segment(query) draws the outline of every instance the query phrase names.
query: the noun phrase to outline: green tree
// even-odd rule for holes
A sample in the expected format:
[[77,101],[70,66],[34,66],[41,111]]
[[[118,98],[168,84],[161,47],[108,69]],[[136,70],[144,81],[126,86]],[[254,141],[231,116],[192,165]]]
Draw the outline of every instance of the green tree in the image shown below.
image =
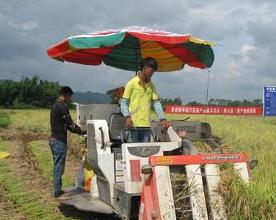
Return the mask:
[[37,76],[31,78],[25,77],[18,82],[10,80],[0,80],[0,106],[3,106],[7,108],[46,108],[50,107],[55,100],[58,95],[60,88],[59,82],[53,82],[46,80],[42,80]]

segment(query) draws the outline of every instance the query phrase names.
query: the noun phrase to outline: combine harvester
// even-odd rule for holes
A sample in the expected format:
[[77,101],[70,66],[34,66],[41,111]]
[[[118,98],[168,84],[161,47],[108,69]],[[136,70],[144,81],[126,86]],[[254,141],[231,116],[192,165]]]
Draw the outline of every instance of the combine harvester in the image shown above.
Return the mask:
[[[66,194],[70,199],[59,201],[63,204],[75,206],[79,210],[108,214],[114,213],[122,219],[163,220],[184,219],[176,217],[181,213],[186,213],[187,219],[226,219],[226,213],[222,196],[218,191],[218,186],[220,182],[219,163],[232,163],[234,168],[245,183],[249,183],[249,168],[248,157],[246,153],[192,154],[198,152],[193,145],[193,141],[203,141],[213,147],[217,145],[213,138],[209,124],[195,121],[172,121],[172,127],[165,131],[157,122],[152,121],[152,143],[126,143],[127,131],[124,130],[124,118],[119,112],[118,104],[92,104],[90,105],[77,105],[78,124],[83,128],[87,128],[87,150],[84,167],[91,166],[94,174],[88,188],[84,180],[77,179],[76,187],[67,190]],[[188,187],[188,198],[189,202],[187,210],[176,210],[175,199],[171,177],[172,172],[177,172],[185,174]],[[179,136],[179,130],[186,130],[185,140]]]
[[[94,174],[90,185],[89,181],[83,184],[78,179],[76,188],[68,192],[69,199],[61,202],[82,210],[110,214],[115,213],[123,219],[158,220],[184,219],[179,213],[187,213],[188,218],[200,220],[207,219],[226,219],[226,214],[223,199],[217,190],[220,180],[218,163],[232,163],[235,169],[246,184],[249,180],[248,156],[244,153],[199,154],[197,150],[193,145],[193,141],[201,140],[212,146],[217,146],[212,136],[210,125],[206,123],[186,121],[173,121],[172,126],[167,130],[163,130],[157,121],[152,123],[152,143],[126,143],[127,133],[124,129],[124,119],[120,113],[117,105],[89,105],[85,106],[79,105],[78,110],[78,120],[80,125],[87,129],[87,153],[85,157],[85,165],[92,167]],[[142,59],[149,57],[156,59],[158,66],[157,72],[169,72],[183,69],[185,65],[201,69],[210,68],[214,60],[214,53],[212,49],[215,43],[203,40],[188,34],[178,34],[141,27],[134,26],[115,30],[105,30],[84,35],[71,36],[54,45],[47,50],[48,55],[55,60],[64,61],[88,65],[99,65],[103,63],[109,66],[134,72],[139,70]],[[187,188],[188,193],[187,197],[188,203],[186,210],[178,206],[179,201],[171,181],[174,174],[179,174],[187,178],[182,189]],[[182,130],[186,130],[186,137],[180,136]]]

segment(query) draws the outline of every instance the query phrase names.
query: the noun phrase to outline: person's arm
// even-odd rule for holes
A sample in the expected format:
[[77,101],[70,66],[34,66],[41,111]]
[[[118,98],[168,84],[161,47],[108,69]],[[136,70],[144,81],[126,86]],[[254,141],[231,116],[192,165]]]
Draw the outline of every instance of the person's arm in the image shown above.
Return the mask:
[[153,106],[155,111],[158,116],[158,117],[160,120],[161,121],[166,119],[164,113],[162,105],[160,101],[158,100],[154,100],[153,102]]
[[122,113],[124,117],[128,117],[130,116],[129,111],[129,99],[123,97],[122,99],[121,97],[120,106],[121,113]]
[[122,98],[120,102],[120,108],[121,112],[126,119],[125,123],[125,127],[127,128],[131,128],[133,125],[133,124],[129,111],[129,102],[132,94],[132,90],[133,90],[131,82],[128,82],[124,91],[123,97]]
[[131,119],[128,108],[129,108],[129,99],[123,98],[122,97],[120,104],[120,106],[121,112],[126,119],[125,122],[125,127],[127,128],[131,128],[133,125],[132,119]]
[[84,132],[83,132],[79,126],[73,122],[73,121],[69,113],[68,115],[64,115],[63,118],[66,122],[67,128],[70,132],[75,133],[80,135],[86,133]]
[[168,128],[170,125],[170,124],[166,119],[163,109],[162,105],[157,94],[155,86],[153,84],[153,89],[152,96],[153,106],[155,111],[158,116],[159,119],[161,123],[164,128]]
[[158,96],[157,93],[155,86],[152,83],[152,100],[154,109],[160,120],[160,121],[165,120],[165,116],[163,110],[163,108],[160,101]]
[[81,134],[85,134],[85,132],[81,130],[81,128],[73,122],[73,121],[70,114],[68,106],[64,106],[64,108],[62,108],[61,113],[63,119],[65,120],[67,129],[71,132],[74,133],[81,135]]

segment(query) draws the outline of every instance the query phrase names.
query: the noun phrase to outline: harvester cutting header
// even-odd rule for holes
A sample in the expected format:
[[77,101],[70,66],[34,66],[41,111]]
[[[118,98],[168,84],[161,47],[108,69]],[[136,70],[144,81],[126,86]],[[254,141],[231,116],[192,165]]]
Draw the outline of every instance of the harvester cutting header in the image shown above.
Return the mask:
[[[48,49],[48,55],[57,60],[78,63],[88,65],[99,65],[103,62],[108,66],[136,72],[136,76],[128,82],[125,89],[121,88],[109,91],[115,98],[116,104],[103,104],[77,105],[77,118],[79,126],[87,132],[87,150],[84,156],[83,166],[92,168],[94,174],[91,180],[77,178],[76,186],[66,192],[68,198],[60,203],[74,206],[81,210],[109,214],[113,213],[123,219],[157,220],[188,219],[227,219],[222,196],[217,190],[220,180],[218,163],[231,163],[244,182],[249,182],[249,174],[248,157],[246,153],[202,153],[195,143],[201,142],[217,150],[220,146],[212,134],[210,124],[187,120],[167,122],[154,85],[150,79],[154,72],[166,72],[180,70],[186,65],[203,69],[212,67],[214,59],[212,47],[215,43],[207,41],[188,35],[183,35],[138,27],[131,27],[118,30],[108,30],[84,35],[72,36],[55,45]],[[150,115],[151,103],[159,118],[159,121],[150,121]]]

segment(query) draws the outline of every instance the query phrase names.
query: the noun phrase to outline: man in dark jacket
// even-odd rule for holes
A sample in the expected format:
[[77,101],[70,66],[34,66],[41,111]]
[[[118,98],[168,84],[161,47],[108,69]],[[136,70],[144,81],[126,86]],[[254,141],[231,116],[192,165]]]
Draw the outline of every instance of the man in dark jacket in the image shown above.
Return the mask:
[[52,151],[54,163],[53,175],[54,189],[54,197],[59,197],[64,193],[62,190],[62,176],[64,172],[67,148],[67,130],[80,135],[85,134],[85,132],[80,129],[80,127],[75,124],[70,116],[68,104],[71,100],[71,96],[74,94],[71,88],[67,86],[61,87],[60,96],[52,107],[50,115],[51,135],[49,142],[50,147]]

